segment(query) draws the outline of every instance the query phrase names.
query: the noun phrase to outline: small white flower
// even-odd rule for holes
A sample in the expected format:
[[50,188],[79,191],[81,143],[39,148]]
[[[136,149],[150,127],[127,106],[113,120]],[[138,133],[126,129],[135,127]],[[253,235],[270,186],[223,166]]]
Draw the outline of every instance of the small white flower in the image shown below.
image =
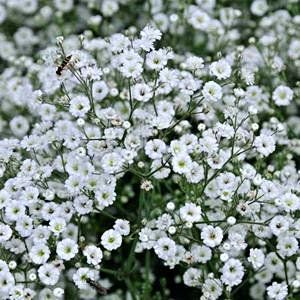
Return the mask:
[[118,153],[114,152],[110,153],[108,153],[104,155],[101,161],[101,163],[103,170],[107,173],[114,173],[120,171],[122,168],[123,162],[123,158]]
[[222,98],[222,89],[220,85],[213,81],[210,81],[206,83],[205,84],[202,91],[203,96],[206,101],[209,101],[216,102]]
[[215,76],[220,80],[229,78],[231,74],[231,67],[228,62],[224,59],[221,59],[221,60],[214,62],[210,65],[210,73]]
[[86,256],[88,264],[98,265],[102,260],[103,254],[101,249],[93,245],[89,245],[85,247],[83,251],[84,256]]
[[268,5],[266,1],[264,0],[256,0],[251,3],[250,9],[253,14],[257,16],[263,16],[268,10]]
[[38,269],[38,274],[40,279],[43,284],[48,285],[54,285],[58,282],[60,275],[60,271],[58,270],[59,269],[53,266],[55,265],[48,263],[47,263],[43,265]]
[[86,113],[90,110],[91,107],[90,106],[89,100],[86,96],[81,95],[74,97],[70,102],[70,112],[73,116],[78,117],[84,117]]
[[199,286],[201,282],[200,281],[202,273],[200,269],[192,268],[190,268],[184,273],[183,278],[184,284],[191,287]]
[[87,268],[80,268],[74,273],[73,277],[72,277],[75,284],[79,289],[88,289],[90,286],[87,281],[87,279],[95,280],[95,275],[93,271],[91,269]]
[[129,222],[130,221],[120,219],[116,220],[114,225],[113,228],[122,235],[127,236],[130,232],[130,227]]
[[40,243],[41,244],[34,245],[30,250],[29,255],[32,260],[35,264],[43,264],[49,259],[50,255],[50,250],[48,246],[44,244]]
[[66,226],[66,222],[65,219],[61,218],[55,218],[51,220],[50,219],[49,228],[54,234],[58,235],[65,230]]
[[77,243],[74,240],[67,238],[57,243],[57,246],[56,251],[58,256],[64,260],[68,261],[75,257],[75,256],[78,252],[78,247]]
[[145,146],[145,151],[146,155],[150,157],[152,159],[160,159],[166,151],[166,149],[167,149],[165,144],[162,140],[156,139],[155,139],[147,142]]
[[132,94],[133,98],[137,100],[137,101],[146,102],[150,100],[153,94],[152,90],[151,90],[150,86],[144,83],[139,83],[135,85],[134,85],[132,89]]
[[258,152],[264,156],[268,156],[269,155],[275,151],[275,141],[273,137],[271,136],[265,135],[263,134],[255,138],[254,142],[254,146],[255,146]]
[[11,238],[12,234],[12,230],[9,225],[4,224],[0,224],[0,243],[3,243],[1,242],[7,241]]
[[231,287],[240,284],[244,275],[244,268],[240,261],[236,259],[230,258],[224,265],[221,270],[222,274],[221,279],[223,283]]
[[192,166],[192,161],[189,155],[187,154],[178,154],[172,158],[172,165],[174,172],[180,174],[188,173]]
[[154,246],[154,250],[158,257],[164,260],[167,260],[174,257],[176,253],[176,246],[175,242],[172,239],[165,237],[158,239]]
[[101,243],[105,249],[109,250],[110,251],[114,250],[120,247],[122,243],[122,238],[121,234],[117,231],[112,229],[108,229],[110,230],[105,231],[101,237]]
[[274,91],[272,97],[276,105],[281,106],[288,106],[293,98],[293,92],[290,88],[286,86],[280,85]]
[[104,81],[96,81],[93,83],[92,90],[92,94],[96,102],[99,102],[103,100],[107,95],[109,91],[109,89]]
[[254,269],[258,269],[264,265],[264,262],[265,256],[261,249],[254,248],[256,249],[251,248],[250,250],[250,254],[248,258],[248,261],[253,265]]
[[285,283],[281,283],[273,282],[272,285],[267,288],[267,293],[270,298],[271,299],[280,300],[284,300],[288,294],[288,288],[286,284]]
[[215,247],[219,245],[222,241],[223,237],[223,232],[221,228],[219,227],[214,227],[210,225],[208,225],[203,228],[201,232],[201,238],[206,245],[210,247]]
[[288,257],[294,255],[299,249],[299,245],[297,240],[295,237],[286,235],[288,236],[279,236],[278,239],[277,250],[278,248],[278,253],[284,257]]
[[201,212],[201,207],[198,206],[193,203],[187,203],[182,207],[180,208],[179,212],[181,219],[185,222],[192,222],[190,223],[198,222],[202,219]]

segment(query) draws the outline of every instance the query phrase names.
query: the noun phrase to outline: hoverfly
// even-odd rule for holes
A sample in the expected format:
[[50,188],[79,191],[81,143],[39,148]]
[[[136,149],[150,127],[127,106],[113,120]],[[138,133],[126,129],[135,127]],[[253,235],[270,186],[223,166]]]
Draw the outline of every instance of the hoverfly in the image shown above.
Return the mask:
[[62,72],[66,67],[69,63],[72,57],[72,55],[68,55],[70,56],[65,57],[61,64],[58,67],[56,71],[56,74],[60,76],[62,75]]
[[88,279],[87,277],[86,282],[96,289],[97,292],[102,295],[106,295],[107,293],[107,289],[102,286],[98,283],[94,281],[89,278]]

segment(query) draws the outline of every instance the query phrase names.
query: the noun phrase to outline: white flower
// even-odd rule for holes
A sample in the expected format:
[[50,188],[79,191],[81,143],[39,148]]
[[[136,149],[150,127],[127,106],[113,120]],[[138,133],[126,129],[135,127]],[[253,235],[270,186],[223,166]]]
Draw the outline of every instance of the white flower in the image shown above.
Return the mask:
[[146,59],[146,65],[147,65],[149,69],[154,70],[158,70],[156,71],[163,69],[167,64],[168,58],[169,60],[170,54],[166,49],[161,49],[157,50],[154,50],[147,54]]
[[86,113],[90,110],[91,107],[90,106],[89,100],[86,96],[80,95],[71,99],[70,104],[70,112],[73,116],[78,117],[84,117]]
[[259,136],[255,138],[254,142],[254,146],[255,146],[258,152],[264,156],[268,156],[269,155],[275,151],[275,141],[273,137],[271,136],[262,134],[262,135]]
[[109,186],[104,186],[100,189],[95,191],[95,203],[97,208],[101,210],[104,208],[109,206],[112,205],[115,200],[116,196],[116,194],[113,187]]
[[300,57],[300,40],[298,39],[293,39],[290,44],[289,47],[288,51],[288,55],[293,59],[296,59]]
[[158,257],[164,260],[166,260],[170,259],[174,257],[176,252],[176,246],[175,242],[171,239],[166,237],[161,237],[163,238],[158,239],[154,246],[154,250]]
[[50,219],[49,228],[54,234],[58,235],[65,230],[66,226],[66,222],[65,219],[61,218],[55,218],[51,220]]
[[89,245],[85,247],[83,251],[84,256],[86,256],[88,265],[89,264],[98,265],[102,260],[103,254],[101,249],[93,245]]
[[72,278],[75,284],[79,289],[83,289],[85,290],[89,288],[90,286],[87,281],[87,279],[95,280],[95,274],[91,269],[84,267],[86,268],[79,268],[74,274]]
[[202,219],[201,212],[201,207],[196,205],[193,203],[187,203],[182,207],[180,208],[179,212],[181,219],[185,222],[192,222],[190,223],[198,222]]
[[268,10],[268,5],[266,1],[264,0],[256,0],[251,3],[250,9],[253,14],[257,16],[263,16]]
[[58,298],[61,298],[64,294],[64,289],[58,287],[53,290],[53,295]]
[[15,280],[12,274],[8,271],[6,272],[0,272],[0,290],[2,295],[4,295],[10,291],[13,287],[15,283]]
[[113,0],[114,1],[108,0],[104,0],[101,5],[101,12],[102,12],[104,16],[108,17],[111,16],[119,10],[119,6],[118,2]]
[[295,211],[300,209],[300,200],[298,196],[292,193],[289,192],[280,197],[280,198],[278,201],[281,207],[287,212],[295,212]]
[[188,57],[186,61],[186,65],[187,69],[191,70],[193,70],[191,71],[196,70],[204,68],[204,63],[203,65],[204,61],[203,58],[195,56],[191,56],[189,57]]
[[161,39],[162,33],[156,28],[150,25],[148,25],[144,27],[140,34],[143,39],[148,39],[152,41],[159,40]]
[[224,59],[220,59],[219,61],[213,62],[210,66],[210,73],[215,76],[220,80],[229,78],[231,74],[231,67],[228,62]]
[[158,139],[154,139],[147,142],[145,146],[145,151],[146,155],[152,159],[160,159],[166,151],[167,150],[166,145],[162,140]]
[[68,11],[72,10],[73,6],[74,5],[73,0],[63,0],[65,1],[59,0],[54,0],[54,4],[57,10],[58,9],[59,11],[66,12],[70,12]]
[[211,20],[208,14],[203,11],[199,9],[194,6],[195,9],[192,11],[190,17],[189,16],[188,21],[195,29],[199,29],[205,31],[206,31],[208,27]]
[[281,106],[288,106],[293,98],[293,92],[290,88],[286,86],[280,85],[273,91],[273,93],[272,97],[276,105]]
[[179,174],[183,174],[189,172],[192,166],[192,161],[189,155],[187,154],[178,154],[172,158],[172,165],[174,172],[178,173]]
[[221,228],[219,227],[214,227],[210,225],[208,225],[203,228],[201,232],[201,238],[206,245],[210,247],[215,247],[219,245],[222,241],[223,237],[223,232]]
[[114,152],[110,153],[108,153],[104,155],[101,161],[102,168],[103,168],[106,173],[114,173],[120,171],[122,167],[123,163],[123,158],[118,153]]
[[32,232],[33,226],[32,222],[33,222],[32,218],[26,215],[22,215],[16,222],[16,226],[15,227],[16,229],[22,237],[29,237]]
[[280,300],[284,300],[288,294],[288,288],[286,284],[285,283],[281,283],[273,282],[272,285],[267,288],[267,293],[270,298],[271,299]]
[[107,95],[109,91],[109,90],[105,82],[103,81],[96,81],[93,83],[92,90],[92,94],[94,98],[95,101],[98,102],[102,101]]
[[220,85],[213,81],[206,82],[202,90],[202,94],[205,100],[208,101],[216,102],[222,98],[222,89]]
[[110,230],[105,231],[101,237],[101,243],[105,249],[109,250],[110,251],[114,250],[120,247],[122,243],[122,238],[121,234],[117,231],[112,229],[108,229]]
[[114,225],[113,228],[122,235],[127,236],[130,232],[130,228],[129,221],[120,219],[116,220]]
[[221,270],[222,274],[221,279],[223,283],[231,287],[240,284],[244,275],[244,268],[240,261],[236,259],[230,258],[224,265]]
[[212,257],[212,252],[210,248],[206,246],[203,245],[201,246],[194,244],[193,245],[191,249],[191,253],[193,257],[193,261],[196,262],[201,263],[205,263],[209,261]]
[[202,287],[202,292],[205,296],[205,294],[209,295],[210,299],[213,300],[217,299],[221,296],[223,291],[222,284],[220,280],[215,278],[213,279],[207,278],[209,279],[206,279]]
[[277,216],[276,216],[271,220],[270,225],[269,224],[271,230],[274,235],[278,236],[283,233],[287,231],[289,228],[289,222],[287,218],[283,216],[279,215]]
[[11,129],[12,133],[18,137],[22,137],[23,136],[28,132],[29,128],[29,123],[27,119],[25,117],[21,116],[17,116],[12,119],[11,120],[9,124]]
[[288,236],[279,236],[278,239],[277,249],[279,254],[284,257],[288,257],[294,255],[299,249],[299,245],[297,240],[295,237],[286,235]]
[[191,287],[199,286],[200,285],[200,281],[202,273],[200,269],[192,268],[190,268],[184,273],[183,278],[184,284]]
[[77,214],[84,215],[90,213],[93,209],[93,201],[88,198],[88,197],[84,195],[80,195],[74,199],[74,204],[75,210],[79,213]]
[[192,165],[190,170],[185,174],[186,178],[189,183],[199,183],[200,181],[204,179],[204,168],[196,162],[192,162]]
[[57,243],[57,246],[56,251],[58,256],[64,260],[70,260],[75,257],[75,256],[78,252],[78,247],[77,243],[74,240],[67,238]]
[[43,284],[48,285],[54,285],[58,282],[60,275],[60,270],[59,272],[58,268],[54,267],[54,265],[50,263],[47,263],[43,265],[38,269],[38,274],[40,279]]
[[264,262],[265,256],[261,249],[254,248],[256,249],[251,248],[250,250],[250,254],[248,258],[248,261],[253,265],[254,269],[258,269],[264,265]]
[[50,250],[48,246],[44,244],[40,243],[41,244],[34,245],[30,250],[29,255],[32,261],[36,264],[43,264],[49,259],[50,255]]
[[4,224],[0,224],[0,243],[3,243],[1,242],[7,241],[11,238],[12,234],[12,230],[9,225]]
[[150,100],[153,94],[152,90],[149,85],[148,85],[144,83],[138,83],[132,87],[132,97],[137,100],[142,102],[146,102]]

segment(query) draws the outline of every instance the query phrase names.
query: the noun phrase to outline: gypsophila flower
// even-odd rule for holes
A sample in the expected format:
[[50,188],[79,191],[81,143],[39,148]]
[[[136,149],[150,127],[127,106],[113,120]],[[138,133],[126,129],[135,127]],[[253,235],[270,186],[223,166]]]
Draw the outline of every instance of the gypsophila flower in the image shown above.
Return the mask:
[[225,59],[221,59],[221,60],[214,62],[210,65],[210,72],[213,76],[217,77],[218,80],[229,78],[231,74],[231,67]]
[[[0,2],[0,186],[0,299],[57,299],[75,297],[82,299],[173,298],[182,295],[203,300],[231,299],[296,299],[299,292],[300,187],[299,159],[300,151],[299,85],[300,47],[299,30],[300,18],[295,1],[281,1],[280,5],[264,0],[242,1],[171,1],[120,1],[116,0],[92,1],[57,0],[53,1],[17,0],[4,1]],[[162,283],[162,288],[154,289],[158,282]]]
[[223,238],[223,234],[222,229],[218,227],[214,227],[210,225],[204,227],[201,232],[201,238],[206,245],[210,247],[215,247],[220,244]]
[[273,282],[272,285],[267,288],[267,293],[270,298],[270,299],[281,300],[285,299],[288,293],[288,289],[286,284],[282,283]]
[[1,243],[10,239],[12,235],[12,230],[8,225],[4,224],[0,224],[0,243]]
[[185,222],[191,222],[191,223],[200,221],[202,217],[201,216],[201,208],[192,203],[186,203],[185,206],[181,207],[179,211],[181,219]]
[[222,268],[222,274],[221,279],[223,283],[231,287],[240,284],[244,275],[244,268],[240,261],[236,259],[231,258],[226,262]]
[[78,252],[78,247],[77,243],[74,240],[67,238],[57,243],[57,247],[56,251],[58,256],[64,260],[68,260],[67,261],[75,257],[75,256]]
[[114,225],[113,228],[122,235],[127,236],[130,232],[130,226],[128,221],[127,220],[123,220],[119,219],[117,220],[116,220]]
[[250,254],[248,258],[248,261],[252,264],[254,269],[258,269],[263,266],[265,257],[263,251],[259,249],[252,249],[251,247],[250,252]]
[[169,238],[165,237],[163,237],[158,240],[156,245],[154,247],[155,252],[159,258],[164,259],[162,260],[167,260],[175,256],[176,252],[176,245],[174,241]]
[[206,83],[205,84],[203,87],[202,93],[205,100],[215,102],[221,99],[222,95],[222,89],[220,85],[213,81],[210,81]]
[[267,156],[273,152],[274,152],[275,148],[275,142],[273,136],[261,135],[257,137],[256,137],[254,142],[254,146],[255,146],[258,152],[264,156]]
[[75,284],[79,289],[87,289],[89,286],[88,282],[87,284],[87,279],[94,279],[95,277],[95,276],[91,269],[87,268],[79,268],[73,276],[74,277],[72,277]]
[[90,110],[90,106],[88,98],[85,96],[77,96],[70,101],[70,112],[73,116],[78,117],[84,117],[86,113]]
[[41,281],[46,285],[50,285],[50,286],[54,285],[58,282],[60,274],[60,272],[54,265],[50,263],[47,263],[43,265],[38,269],[38,274]]
[[120,247],[122,243],[122,238],[121,234],[117,231],[112,229],[108,229],[110,230],[105,231],[101,237],[101,243],[105,249],[109,250],[110,251],[114,250]]
[[293,98],[293,92],[289,87],[280,85],[282,86],[278,86],[274,91],[272,95],[272,97],[276,105],[281,106],[285,106],[289,105],[289,104]]
[[88,264],[98,265],[101,261],[103,256],[101,249],[93,245],[88,245],[90,246],[86,246],[83,251],[84,256],[86,256]]
[[194,287],[200,285],[201,271],[201,270],[194,268],[190,268],[184,273],[183,278],[184,283],[188,286]]
[[34,245],[30,250],[29,255],[32,261],[36,264],[43,264],[49,259],[50,255],[50,250],[48,246],[44,244],[40,243],[41,244]]

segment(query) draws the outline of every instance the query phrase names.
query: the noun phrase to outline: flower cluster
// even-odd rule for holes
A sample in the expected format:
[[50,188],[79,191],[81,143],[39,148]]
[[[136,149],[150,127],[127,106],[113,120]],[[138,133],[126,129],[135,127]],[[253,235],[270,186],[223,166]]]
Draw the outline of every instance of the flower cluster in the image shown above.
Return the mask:
[[54,0],[45,5],[36,0],[26,0],[25,6],[14,0],[0,1],[0,23],[4,24],[0,37],[0,93],[0,299],[132,299],[178,299],[175,290],[203,300],[251,298],[256,299],[296,299],[300,294],[300,175],[299,168],[300,140],[299,95],[300,37],[298,28],[300,23],[299,7],[293,0],[277,8],[263,0],[243,1],[234,8],[212,1],[195,0],[190,4],[180,1],[149,1],[145,3],[123,0],[85,1]]

